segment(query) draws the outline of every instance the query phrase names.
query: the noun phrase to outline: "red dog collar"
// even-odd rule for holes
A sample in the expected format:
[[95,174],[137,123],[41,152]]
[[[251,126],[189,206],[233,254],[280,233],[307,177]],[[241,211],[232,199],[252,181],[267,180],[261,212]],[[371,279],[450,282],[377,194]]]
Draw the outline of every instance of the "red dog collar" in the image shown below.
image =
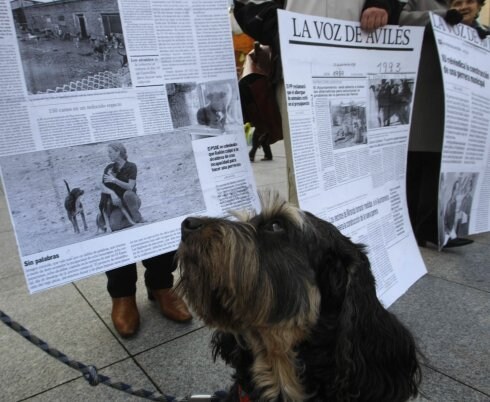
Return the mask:
[[243,390],[239,384],[238,393],[238,398],[240,402],[251,402],[250,398],[249,397]]

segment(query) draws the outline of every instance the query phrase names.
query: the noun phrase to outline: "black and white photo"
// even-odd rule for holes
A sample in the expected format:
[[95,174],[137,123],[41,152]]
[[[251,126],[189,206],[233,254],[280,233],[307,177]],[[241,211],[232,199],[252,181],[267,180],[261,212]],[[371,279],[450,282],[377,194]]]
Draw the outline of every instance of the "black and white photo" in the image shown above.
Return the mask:
[[346,148],[358,145],[367,144],[366,109],[365,102],[359,101],[351,101],[347,102],[341,101],[332,101],[330,104],[331,123],[332,140],[334,149],[339,149]]
[[2,70],[0,77],[0,112],[4,134],[0,142],[0,171],[13,229],[29,291],[33,293],[175,250],[180,238],[180,223],[184,217],[193,214],[223,215],[232,207],[259,205],[252,170],[248,160],[229,22],[229,10],[218,2],[145,2],[114,0],[5,0],[0,27]]
[[174,83],[166,85],[167,92],[173,124],[175,128],[191,127],[201,132],[205,131],[211,135],[218,135],[237,131],[237,128],[241,129],[243,125],[240,108],[238,88],[234,80],[223,80],[201,83],[192,82],[182,83]]
[[117,0],[49,0],[47,1],[12,1],[11,5],[27,92],[32,95],[39,94],[96,90],[132,87],[121,19]]
[[[28,255],[80,242],[121,230],[127,230],[185,215],[197,210],[204,210],[205,206],[189,135],[171,133],[164,135],[144,136],[115,141],[70,147],[17,155],[0,159],[5,188],[9,195],[9,204],[21,254]],[[131,191],[119,191],[119,187],[125,186],[124,174],[133,175],[134,182]],[[128,164],[116,165],[122,159]]]
[[408,125],[410,116],[410,107],[412,100],[414,89],[414,80],[411,76],[410,78],[371,78],[369,81],[369,108],[370,112],[368,121],[370,129],[377,128],[401,125]]
[[455,173],[453,172],[446,172],[441,175],[439,197],[439,215],[440,213],[439,226],[440,240],[443,246],[448,240],[465,237],[469,234],[470,222],[474,196],[479,174],[474,172]]

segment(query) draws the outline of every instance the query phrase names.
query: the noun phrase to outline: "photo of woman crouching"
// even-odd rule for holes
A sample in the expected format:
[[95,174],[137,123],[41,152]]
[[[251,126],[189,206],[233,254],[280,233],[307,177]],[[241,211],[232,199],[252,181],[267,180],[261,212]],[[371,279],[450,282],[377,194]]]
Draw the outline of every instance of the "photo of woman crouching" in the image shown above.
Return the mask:
[[116,142],[108,144],[108,155],[111,163],[105,167],[103,174],[99,207],[100,212],[97,218],[98,229],[107,232],[117,231],[144,221],[139,211],[142,202],[137,194],[136,186],[137,170],[136,164],[128,161],[127,151],[123,144]]

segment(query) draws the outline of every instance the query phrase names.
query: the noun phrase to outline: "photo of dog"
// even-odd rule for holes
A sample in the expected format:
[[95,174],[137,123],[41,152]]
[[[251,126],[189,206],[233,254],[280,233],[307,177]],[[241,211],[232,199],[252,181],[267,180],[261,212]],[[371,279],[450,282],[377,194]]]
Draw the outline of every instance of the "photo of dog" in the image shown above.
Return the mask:
[[[110,195],[106,194],[101,194],[101,199],[99,203],[99,212],[96,217],[97,235],[99,232],[106,233],[111,233],[115,230],[119,230],[123,228],[122,226],[112,227],[110,216],[114,213],[118,213],[123,215],[126,223],[128,224],[123,227],[132,226],[136,224],[133,220],[129,212],[125,206],[121,204],[116,212]],[[121,221],[121,218],[116,220]]]
[[81,202],[81,198],[85,192],[83,190],[77,187],[70,190],[68,182],[64,180],[68,193],[65,199],[64,206],[66,210],[69,221],[72,223],[73,227],[75,233],[80,233],[80,230],[77,219],[77,215],[80,215],[83,223],[84,230],[87,231],[88,229],[86,222],[83,206]]
[[190,216],[181,223],[182,239],[177,253],[181,274],[178,288],[193,309],[207,325],[216,329],[212,339],[214,358],[220,357],[234,369],[233,385],[225,400],[231,402],[246,400],[287,402],[312,401],[402,402],[417,396],[421,378],[421,372],[417,356],[418,349],[410,332],[394,315],[386,310],[377,298],[374,278],[364,246],[354,243],[331,224],[293,206],[273,193],[262,195],[262,210],[261,214],[234,213],[237,220]]
[[110,224],[109,215],[111,211],[112,207],[112,203],[109,195],[101,194],[101,199],[99,203],[99,212],[96,217],[97,235],[99,231],[103,233],[107,232],[108,233],[113,233]]
[[[138,166],[137,196],[142,202],[137,214],[133,215],[132,202],[138,199],[116,199],[116,195],[106,194],[112,198],[102,198],[103,171],[110,161],[108,157],[108,145],[113,141],[73,146],[22,154],[16,158],[0,157],[3,184],[11,206],[11,216],[15,226],[19,248],[23,256],[39,253],[101,237],[109,236],[101,211],[109,210],[109,222],[113,232],[135,226],[139,227],[191,214],[195,211],[205,210],[205,204],[192,147],[192,137],[179,133],[175,135],[151,135],[125,139],[125,145]],[[69,201],[65,211],[65,200],[69,186],[84,189],[82,198],[84,217],[89,228],[85,232],[78,216],[79,233],[72,235],[72,225],[67,226],[67,212],[76,210]],[[23,181],[25,177],[33,178],[28,186]]]

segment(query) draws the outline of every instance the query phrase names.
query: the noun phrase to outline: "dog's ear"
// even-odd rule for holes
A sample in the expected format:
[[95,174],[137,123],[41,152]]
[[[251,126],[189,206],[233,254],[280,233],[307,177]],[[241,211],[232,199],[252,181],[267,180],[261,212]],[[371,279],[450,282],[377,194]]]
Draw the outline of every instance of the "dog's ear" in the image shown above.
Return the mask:
[[404,401],[418,394],[418,386],[420,382],[420,369],[417,359],[417,352],[413,336],[396,317],[382,306],[376,295],[375,282],[367,256],[360,247],[356,247],[357,255],[349,266],[345,267],[347,276],[344,299],[338,321],[338,336],[339,342],[336,348],[337,379],[339,388],[345,390],[347,395],[354,395],[360,392],[367,400],[386,401]]
[[394,315],[387,311],[379,301],[376,294],[375,279],[372,273],[369,260],[362,245],[355,244],[342,234],[332,225],[313,216],[309,215],[313,221],[318,240],[322,244],[318,245],[322,250],[316,257],[314,264],[318,264],[317,280],[322,297],[321,316],[336,320],[335,340],[335,387],[338,400],[350,400],[361,394],[365,400],[393,402],[404,401],[417,394],[420,381],[420,369],[417,359],[417,351],[413,337]]

